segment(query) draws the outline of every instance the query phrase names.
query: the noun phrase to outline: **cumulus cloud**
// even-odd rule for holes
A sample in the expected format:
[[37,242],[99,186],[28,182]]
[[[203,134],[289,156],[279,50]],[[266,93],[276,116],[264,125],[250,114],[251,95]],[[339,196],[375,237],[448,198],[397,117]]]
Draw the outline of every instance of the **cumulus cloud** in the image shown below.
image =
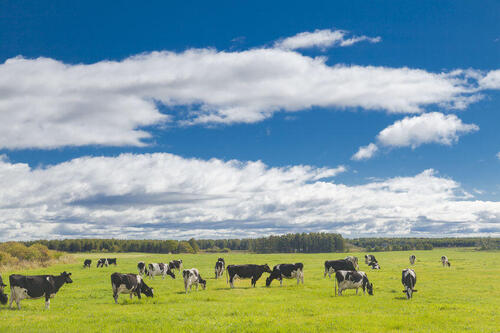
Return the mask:
[[354,36],[347,39],[345,37],[349,32],[342,30],[333,30],[327,29],[321,30],[317,29],[313,32],[301,32],[294,36],[282,39],[274,44],[275,47],[290,50],[302,49],[315,47],[324,49],[329,47],[338,46],[344,47],[352,45],[359,42],[366,41],[373,43],[378,43],[381,39],[380,37]]
[[227,52],[210,49],[190,49],[184,52],[154,52],[138,55],[119,61],[103,61],[91,64],[66,64],[50,58],[27,59],[20,57],[8,59],[0,68],[0,149],[47,148],[88,145],[127,146],[142,146],[151,141],[150,126],[210,124],[254,123],[270,117],[276,112],[292,112],[318,107],[343,108],[362,108],[368,110],[384,110],[390,113],[420,113],[429,105],[438,105],[453,108],[463,108],[478,98],[477,90],[465,72],[435,73],[417,69],[366,66],[328,65],[324,57],[310,57],[291,50],[273,47],[234,52]]
[[114,157],[83,157],[55,165],[39,168],[30,168],[27,164],[9,162],[5,157],[0,160],[0,214],[1,240],[73,237],[177,238],[202,237],[247,237],[289,232],[318,231],[340,232],[346,236],[373,235],[456,235],[491,233],[491,230],[500,230],[500,202],[474,200],[455,180],[439,176],[434,170],[427,170],[414,176],[376,180],[357,186],[338,184],[328,178],[345,171],[344,167],[332,168],[319,168],[302,165],[274,168],[258,162],[187,159],[169,153],[136,155],[125,154]]
[[493,70],[489,72],[488,71],[487,75],[479,79],[479,86],[484,89],[500,89],[500,70]]
[[373,143],[370,143],[370,144],[366,146],[360,147],[357,153],[352,156],[353,161],[354,160],[360,160],[369,159],[378,151],[378,147]]

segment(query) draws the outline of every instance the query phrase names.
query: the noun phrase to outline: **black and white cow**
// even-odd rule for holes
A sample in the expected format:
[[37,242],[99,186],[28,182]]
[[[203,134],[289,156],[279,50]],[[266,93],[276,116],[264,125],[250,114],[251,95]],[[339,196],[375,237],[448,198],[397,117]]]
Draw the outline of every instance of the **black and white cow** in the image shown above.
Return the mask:
[[368,265],[373,262],[377,263],[377,261],[374,255],[365,255],[365,263]]
[[140,275],[145,275],[147,270],[146,271],[146,266],[144,261],[140,261],[137,265],[138,270]]
[[325,278],[328,273],[329,278],[331,278],[331,274],[335,273],[338,270],[356,270],[354,265],[352,261],[344,259],[339,259],[341,260],[335,260],[325,261],[324,266],[325,270],[324,272],[324,276]]
[[37,299],[45,296],[45,306],[48,310],[50,306],[50,301],[64,284],[73,282],[70,277],[71,273],[64,272],[57,276],[51,275],[45,275],[27,276],[15,274],[10,275],[9,278],[11,293],[11,297],[9,307],[12,307],[12,302],[15,301],[17,305],[18,309],[20,309],[20,301],[24,299]]
[[344,259],[347,260],[351,261],[356,269],[359,269],[358,258],[355,256],[349,256]]
[[198,290],[198,284],[202,284],[201,285],[204,290],[206,287],[206,280],[203,279],[196,268],[191,268],[193,269],[189,269],[183,270],[183,276],[186,295],[188,292],[188,288],[190,291],[193,284],[196,286],[196,290]]
[[86,259],[85,258],[83,267],[85,268],[89,267],[87,268],[91,268],[91,264],[92,260],[88,259]]
[[368,265],[372,268],[371,269],[377,270],[378,269],[379,271],[380,267],[380,264],[379,266],[378,262],[372,262]]
[[170,261],[169,266],[170,270],[176,269],[180,272],[181,271],[183,267],[183,263],[181,259],[177,260],[174,260]]
[[248,264],[246,265],[231,265],[227,266],[226,271],[226,279],[229,274],[229,281],[231,288],[234,288],[234,279],[251,279],[251,283],[252,287],[255,287],[256,283],[264,272],[272,273],[268,265],[266,264],[262,265]]
[[414,289],[416,282],[416,273],[411,269],[407,268],[402,271],[402,283],[405,289],[403,292],[406,293],[407,299],[411,299],[412,297],[413,292],[417,292],[418,291]]
[[109,265],[114,264],[116,267],[117,263],[117,258],[107,258],[107,261]]
[[416,261],[416,256],[414,255],[410,255],[409,260],[411,265],[414,265]]
[[303,263],[296,263],[294,264],[280,264],[273,267],[273,270],[269,277],[266,280],[266,286],[269,287],[273,279],[278,279],[280,282],[281,287],[284,279],[283,278],[291,279],[296,277],[298,285],[302,280],[302,285],[304,282]]
[[141,300],[141,293],[145,294],[148,297],[153,297],[153,288],[148,287],[140,275],[135,274],[131,273],[127,274],[123,274],[115,272],[111,276],[111,281],[113,293],[113,297],[116,305],[119,294],[130,294],[130,299],[132,299],[134,294]]
[[108,259],[104,258],[102,258],[97,261],[97,268],[106,266],[107,268],[108,266]]
[[169,265],[162,263],[149,263],[147,271],[146,269],[146,273],[150,278],[154,279],[154,276],[161,275],[163,280],[167,274],[173,278],[175,280],[175,276]]
[[350,271],[340,270],[335,273],[336,281],[338,285],[338,295],[342,296],[342,292],[347,289],[356,289],[356,295],[359,288],[363,288],[364,295],[367,290],[369,295],[373,295],[373,284],[369,282],[366,273],[359,271]]
[[224,261],[222,261],[218,260],[215,265],[215,279],[217,279],[223,275],[224,271]]
[[448,267],[452,266],[451,265],[447,257],[446,256],[442,256],[441,259],[441,260],[443,267],[447,266]]
[[1,275],[0,278],[0,303],[4,305],[8,302],[8,297],[4,292],[4,287],[6,287],[6,286],[3,282]]

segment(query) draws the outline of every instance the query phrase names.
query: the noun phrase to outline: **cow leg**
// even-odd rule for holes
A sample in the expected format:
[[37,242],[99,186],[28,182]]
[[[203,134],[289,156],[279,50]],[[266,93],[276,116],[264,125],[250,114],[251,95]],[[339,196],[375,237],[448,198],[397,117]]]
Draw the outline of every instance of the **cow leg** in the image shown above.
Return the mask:
[[358,295],[358,288],[356,288],[356,295]]
[[280,286],[284,285],[283,284],[283,280],[284,279],[280,278]]
[[12,303],[14,299],[15,296],[14,289],[11,285],[11,290],[9,304],[9,308],[12,308]]
[[229,280],[230,286],[232,288],[234,288],[234,284],[233,283],[234,277],[231,276]]
[[297,273],[297,285],[301,284],[300,283],[300,273]]
[[118,295],[116,291],[113,292],[113,297],[115,301],[115,304],[118,304],[117,299],[118,301]]
[[256,279],[253,277],[251,281],[252,287],[255,287],[256,285]]
[[48,309],[50,308],[50,295],[51,294],[47,293],[45,295],[45,308]]
[[304,283],[304,274],[305,273],[301,272],[301,281],[303,285]]
[[138,290],[136,294],[139,300],[140,298],[141,300],[141,292],[139,291]]
[[132,298],[133,300],[133,293],[131,293],[129,295],[131,300]]

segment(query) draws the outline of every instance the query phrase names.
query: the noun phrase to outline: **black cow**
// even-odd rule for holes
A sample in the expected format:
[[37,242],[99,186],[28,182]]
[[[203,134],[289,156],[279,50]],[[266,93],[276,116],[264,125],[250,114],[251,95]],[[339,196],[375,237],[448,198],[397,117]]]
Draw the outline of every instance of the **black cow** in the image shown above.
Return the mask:
[[145,294],[148,297],[153,297],[153,288],[148,287],[140,275],[135,274],[131,273],[127,274],[123,274],[115,272],[111,276],[111,281],[113,292],[113,297],[115,301],[115,304],[117,304],[118,296],[120,294],[130,294],[130,299],[132,299],[135,293],[140,300],[141,298],[141,293]]
[[27,276],[15,274],[10,275],[9,278],[11,293],[11,297],[9,307],[12,307],[12,303],[15,299],[18,309],[20,309],[20,301],[24,299],[37,299],[45,296],[45,306],[48,310],[50,306],[50,298],[54,297],[55,295],[64,284],[73,282],[70,277],[71,273],[64,272],[57,276],[51,275],[45,275]]
[[1,275],[0,277],[0,303],[4,305],[8,302],[8,297],[5,293],[4,295],[4,287],[6,287],[6,286],[3,282]]
[[378,262],[375,257],[374,255],[365,255],[365,262],[368,266],[369,265],[373,262],[378,263]]
[[170,261],[169,265],[169,269],[171,270],[176,269],[180,272],[183,267],[183,263],[181,259],[177,260],[174,260]]
[[358,293],[358,289],[362,286],[363,290],[364,295],[367,290],[369,295],[373,295],[373,284],[369,282],[369,281],[365,273],[361,271],[352,271],[338,270],[335,275],[336,279],[336,282],[339,288],[338,293],[339,296],[343,296],[342,295],[343,290],[350,289],[356,289],[356,294]]
[[104,258],[102,258],[97,261],[97,268],[106,266],[107,268],[108,266],[108,259]]
[[115,258],[107,258],[107,261],[109,265],[114,264],[116,267],[117,263],[117,259]]
[[215,265],[215,279],[217,279],[223,275],[225,267],[225,263],[223,258],[219,258]]
[[83,267],[86,268],[86,267],[91,268],[91,264],[92,260],[88,259],[86,259],[85,258]]
[[406,293],[407,299],[411,299],[412,297],[413,292],[417,292],[418,291],[414,289],[414,287],[416,283],[416,273],[411,269],[404,269],[402,272],[402,283],[405,289],[403,292]]
[[146,274],[146,270],[147,272],[146,266],[144,261],[140,261],[137,265],[138,270],[140,275],[142,275]]
[[416,261],[416,257],[415,255],[411,255],[409,258],[410,264],[413,265],[414,265]]
[[297,278],[297,284],[299,284],[301,280],[303,285],[304,282],[303,265],[302,263],[297,263],[293,264],[280,264],[273,267],[273,270],[269,277],[266,280],[266,286],[269,287],[273,279],[278,279],[280,282],[281,287],[284,280],[281,279],[286,278],[288,279]]
[[267,264],[263,265],[248,264],[246,265],[231,265],[227,266],[226,271],[226,279],[229,274],[229,281],[231,288],[234,288],[234,279],[247,279],[251,278],[251,283],[252,287],[255,287],[256,283],[261,276],[265,272],[272,273],[268,265]]
[[337,271],[338,270],[347,270],[352,271],[356,270],[354,265],[352,261],[351,260],[343,259],[339,259],[341,260],[337,260],[325,261],[324,266],[325,268],[324,275],[325,278],[328,273],[329,278],[331,278],[331,274]]

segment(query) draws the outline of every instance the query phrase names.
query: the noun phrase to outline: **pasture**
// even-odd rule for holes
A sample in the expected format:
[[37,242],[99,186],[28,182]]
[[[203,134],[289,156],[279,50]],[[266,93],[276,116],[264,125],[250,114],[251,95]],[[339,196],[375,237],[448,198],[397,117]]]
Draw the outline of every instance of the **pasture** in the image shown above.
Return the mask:
[[[8,274],[58,274],[63,271],[71,272],[74,283],[63,286],[51,303],[51,310],[44,310],[44,299],[21,301],[21,310],[0,306],[0,331],[80,332],[93,331],[144,331],[148,332],[159,331],[267,331],[274,332],[305,331],[338,331],[375,332],[398,331],[492,331],[500,331],[500,277],[499,252],[479,252],[469,249],[436,249],[431,251],[391,252],[374,252],[381,266],[381,271],[372,271],[364,262],[364,253],[352,253],[360,259],[360,269],[366,272],[374,287],[374,296],[355,295],[355,290],[347,290],[342,297],[333,295],[334,281],[323,277],[325,259],[341,259],[348,255],[340,253],[304,254],[247,254],[241,253],[178,255],[131,253],[107,254],[74,254],[79,263],[53,266],[48,268],[26,271],[2,272],[2,277],[8,285]],[[184,294],[182,275],[176,271],[176,279],[156,277],[151,281],[146,277],[146,283],[154,289],[155,297],[130,300],[128,295],[120,295],[118,306],[113,302],[110,277],[112,272],[137,273],[137,261],[166,262],[178,258],[183,259],[184,268],[196,267],[207,281],[207,289]],[[279,263],[303,262],[306,284],[297,286],[295,280],[284,280],[283,287],[275,280],[269,289],[265,287],[266,272],[259,281],[256,288],[250,288],[250,280],[236,280],[235,289],[230,290],[225,278],[214,280],[214,266],[218,256],[225,257],[226,264],[267,263],[271,267]],[[412,300],[406,300],[401,282],[401,270],[410,266],[408,258],[411,253],[417,255],[417,261],[413,268],[417,274],[416,292]],[[99,257],[118,257],[118,265],[96,269],[96,264]],[[452,264],[451,268],[443,268],[439,259],[444,253]],[[92,269],[82,269],[85,257],[92,259]],[[4,293],[11,294],[7,286]]]

